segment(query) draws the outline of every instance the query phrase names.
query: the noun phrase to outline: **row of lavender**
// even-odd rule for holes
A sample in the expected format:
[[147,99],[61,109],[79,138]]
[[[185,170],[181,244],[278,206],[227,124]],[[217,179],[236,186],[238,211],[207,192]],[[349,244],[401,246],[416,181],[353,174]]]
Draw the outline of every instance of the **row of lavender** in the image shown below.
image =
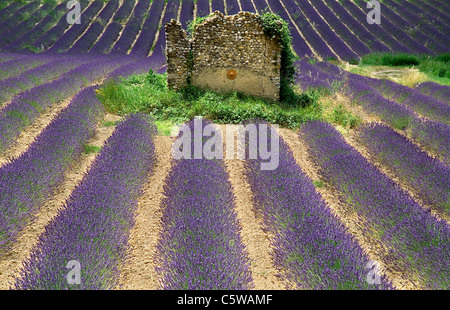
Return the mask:
[[[40,236],[37,244],[32,250],[30,257],[26,260],[14,285],[15,289],[107,289],[116,288],[118,283],[119,267],[128,257],[128,234],[134,224],[135,210],[144,182],[153,168],[155,160],[154,144],[153,140],[157,130],[147,115],[131,114],[118,124],[112,136],[108,139],[86,175],[71,194],[58,214],[46,227],[45,232]],[[68,271],[78,265],[79,276],[71,277]]]
[[14,98],[15,99],[0,111],[0,151],[4,151],[13,141],[22,129],[29,125],[44,109],[53,105],[74,95],[83,88],[100,79],[117,67],[121,64],[123,64],[131,61],[127,58],[91,58],[90,62],[80,61],[81,65],[74,69],[62,75],[57,79],[45,84],[40,85],[22,93]]
[[[239,233],[240,229],[235,210],[235,205],[233,193],[224,162],[220,159],[215,158],[211,159],[197,159],[198,146],[192,143],[188,145],[181,145],[183,154],[190,154],[188,158],[177,159],[168,176],[164,190],[164,198],[162,204],[162,228],[157,248],[158,253],[156,260],[161,281],[160,285],[162,289],[247,289],[252,287],[253,283],[249,267],[249,260]],[[208,121],[195,118],[181,128],[178,138],[193,131],[196,143],[201,137],[196,136],[198,132],[203,132],[213,125]],[[221,145],[223,137],[213,137]],[[206,141],[202,139],[200,147],[206,147]]]
[[2,190],[0,194],[0,251],[2,255],[7,251],[16,238],[20,230],[24,228],[34,214],[50,196],[54,187],[61,181],[65,170],[83,150],[83,146],[92,135],[98,120],[104,111],[101,104],[95,97],[94,90],[90,88],[81,92],[75,97],[67,108],[61,112],[20,157],[13,159],[0,168],[0,186]]
[[[275,264],[283,276],[295,285],[294,289],[393,289],[392,285],[384,276],[380,276],[380,283],[374,284],[367,280],[368,268],[371,264],[368,257],[356,240],[346,229],[340,219],[335,216],[316,190],[312,182],[296,163],[291,150],[280,137],[279,146],[279,167],[274,170],[261,170],[262,159],[246,159],[245,164],[245,172],[250,183],[255,205],[258,213],[262,214],[264,226],[271,232],[272,238],[273,257]],[[259,126],[258,131],[266,132],[268,124],[260,123],[252,126]],[[270,145],[272,137],[269,133],[266,144]],[[260,134],[255,140],[264,139]]]
[[[312,65],[304,60],[299,62],[299,75],[296,83],[303,89],[310,87],[338,88],[351,98],[352,102],[359,105],[368,113],[377,117],[390,126],[405,131],[410,138],[437,156],[446,163],[450,163],[449,153],[450,129],[448,117],[449,105],[434,98],[421,93],[414,89],[409,88],[387,80],[380,80],[349,73],[330,63],[322,62]],[[392,96],[396,101],[383,97]],[[429,118],[424,119],[421,114]]]
[[372,165],[356,150],[348,144],[340,133],[332,126],[326,123],[315,121],[304,124],[299,133],[301,138],[306,142],[309,155],[318,167],[320,178],[329,186],[338,193],[340,198],[345,205],[359,216],[364,223],[359,229],[361,233],[380,249],[386,249],[379,253],[386,265],[394,264],[401,270],[404,277],[418,281],[423,288],[432,289],[448,289],[450,253],[450,226],[446,221],[437,219],[415,201],[394,182]]
[[[74,57],[68,57],[55,57],[55,60],[45,64],[24,72],[16,76],[4,80],[0,80],[0,88],[2,91],[0,94],[0,108],[4,103],[5,101],[9,100],[20,93],[35,87],[49,82],[58,78],[63,74],[73,69],[83,63],[83,59],[77,59]],[[16,64],[20,64],[20,62],[16,62]]]
[[447,219],[450,218],[450,168],[442,162],[430,156],[415,145],[405,137],[396,132],[387,126],[379,124],[369,124],[358,128],[356,136],[358,142],[366,147],[370,156],[384,167],[388,168],[394,175],[407,184],[422,201],[440,214],[444,215]]
[[[428,24],[421,26],[421,31],[413,31],[418,26],[411,21],[419,20],[418,13],[407,11],[405,19],[397,10],[396,3],[383,4],[383,24],[366,25],[366,15],[365,8],[360,8],[351,1],[317,0],[304,1],[286,0],[263,0],[251,2],[234,0],[217,1],[198,0],[196,16],[204,16],[215,10],[235,14],[241,9],[259,13],[269,9],[291,23],[294,48],[299,56],[310,56],[317,54],[324,58],[338,58],[349,61],[358,59],[365,54],[378,51],[383,52],[389,51],[423,53],[428,54],[448,52],[446,31],[448,27],[444,25],[438,20],[433,20],[433,27]],[[163,27],[158,30],[161,17],[167,21],[163,14],[180,20],[186,28],[188,20],[193,18],[194,4],[192,0],[183,1],[141,0],[124,1],[119,8],[119,0],[109,1],[106,5],[100,0],[90,3],[82,1],[83,13],[81,23],[70,26],[66,21],[67,13],[63,15],[55,26],[43,34],[42,30],[56,21],[51,18],[31,29],[31,21],[26,28],[8,20],[8,25],[15,25],[5,36],[9,42],[0,45],[7,50],[14,51],[29,44],[42,51],[79,53],[83,52],[100,53],[128,53],[145,56],[150,54],[152,49],[163,50],[165,45]],[[36,10],[43,16],[50,7],[42,8]],[[63,8],[59,5],[54,8],[60,17]],[[29,5],[27,11],[32,11],[34,7]],[[160,40],[154,42],[158,32]],[[178,9],[181,5],[181,12],[178,19]],[[23,16],[18,9],[17,16]]]

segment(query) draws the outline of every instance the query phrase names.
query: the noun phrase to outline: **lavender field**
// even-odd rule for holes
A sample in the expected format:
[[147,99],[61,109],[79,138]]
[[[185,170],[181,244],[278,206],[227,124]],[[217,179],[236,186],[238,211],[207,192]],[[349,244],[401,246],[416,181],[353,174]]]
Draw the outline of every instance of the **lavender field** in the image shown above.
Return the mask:
[[[367,23],[367,0],[79,0],[80,20],[70,24],[74,9],[61,0],[3,1],[0,6],[0,290],[100,289],[201,290],[450,290],[450,86],[428,81],[409,87],[396,82],[353,73],[344,68],[359,63],[363,56],[373,53],[410,53],[433,56],[450,53],[450,4],[443,0],[381,0],[381,23]],[[301,122],[297,129],[279,128],[279,167],[267,171],[259,169],[266,158],[175,159],[172,146],[180,134],[164,135],[158,129],[159,122],[146,113],[114,114],[101,103],[97,95],[102,88],[125,77],[153,72],[166,73],[166,41],[164,25],[175,18],[185,30],[192,20],[217,11],[230,15],[243,11],[276,13],[290,25],[293,52],[297,55],[294,86],[298,92],[317,90],[323,96],[320,119]],[[343,107],[359,117],[360,122],[348,128],[330,120],[341,102]],[[259,130],[276,124],[253,120]],[[258,135],[258,141],[268,145],[270,136]],[[205,118],[201,128],[217,125]],[[221,145],[226,136],[213,136]],[[194,119],[183,124],[193,129]]]

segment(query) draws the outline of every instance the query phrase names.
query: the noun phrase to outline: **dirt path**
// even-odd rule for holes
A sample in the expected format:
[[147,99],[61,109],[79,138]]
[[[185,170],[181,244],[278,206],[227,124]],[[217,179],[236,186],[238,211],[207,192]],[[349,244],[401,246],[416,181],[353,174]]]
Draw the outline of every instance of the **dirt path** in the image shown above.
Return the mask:
[[[47,201],[38,211],[34,219],[20,234],[11,251],[10,251],[0,258],[0,290],[8,289],[14,280],[12,275],[18,276],[18,270],[22,265],[22,261],[28,257],[33,247],[37,242],[39,237],[44,231],[45,227],[64,205],[64,203],[88,170],[91,164],[96,157],[96,153],[87,154],[82,153],[67,170],[64,176],[64,179],[53,192],[52,198]],[[113,133],[114,127],[107,127],[101,126],[101,122],[94,136],[88,140],[87,144],[101,147],[109,136]],[[116,121],[119,117],[107,114],[103,121]]]
[[[404,278],[403,271],[398,269],[394,264],[386,264],[383,258],[389,251],[384,245],[369,236],[363,235],[365,224],[364,219],[360,218],[356,212],[352,212],[344,205],[339,200],[339,194],[326,186],[326,181],[324,187],[317,187],[317,190],[335,215],[339,218],[348,230],[356,239],[363,249],[368,255],[370,259],[379,262],[380,271],[386,275],[391,280],[397,289],[419,289],[421,288],[417,282]],[[309,157],[307,152],[306,143],[293,131],[288,129],[280,128],[279,131],[281,136],[293,152],[296,162],[307,175],[313,180],[320,180],[318,173],[318,168]]]
[[[236,213],[242,229],[241,234],[242,240],[246,247],[251,261],[250,266],[255,290],[282,290],[286,288],[286,283],[275,275],[279,273],[273,265],[271,255],[270,237],[267,233],[263,231],[261,224],[262,220],[259,216],[257,216],[253,207],[251,190],[244,172],[244,161],[239,159],[227,159],[228,156],[224,155],[224,160],[229,176],[229,180],[233,188],[236,206]],[[221,125],[223,137],[225,138],[226,131],[224,125]],[[224,145],[223,150],[226,150],[224,138]]]
[[172,163],[171,146],[174,138],[167,136],[156,136],[155,141],[155,148],[157,159],[153,172],[148,178],[147,182],[144,186],[144,192],[139,201],[134,226],[131,230],[129,239],[130,251],[130,258],[122,267],[120,282],[118,289],[135,290],[153,290],[158,289],[159,280],[155,268],[154,257],[156,254],[156,247],[158,240],[158,236],[161,228],[159,221],[162,215],[160,204],[163,198],[163,188],[166,178],[170,171]]

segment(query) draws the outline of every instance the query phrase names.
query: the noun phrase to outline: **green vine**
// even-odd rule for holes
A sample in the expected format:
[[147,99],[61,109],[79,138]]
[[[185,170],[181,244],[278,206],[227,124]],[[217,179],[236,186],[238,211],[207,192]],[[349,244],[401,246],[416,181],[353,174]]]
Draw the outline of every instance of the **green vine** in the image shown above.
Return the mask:
[[300,100],[294,91],[292,85],[295,80],[295,74],[296,70],[294,64],[298,57],[293,51],[291,47],[292,45],[292,38],[290,32],[288,23],[277,14],[266,12],[259,16],[262,23],[264,33],[269,37],[277,36],[280,40],[281,48],[281,60],[280,77],[281,81],[280,86],[280,100],[292,105],[297,105],[300,101]]
[[259,16],[260,17],[265,34],[270,37],[277,36],[279,37],[281,45],[281,65],[280,74],[282,79],[286,79],[289,83],[293,83],[295,79],[295,70],[294,63],[298,58],[291,48],[292,44],[292,37],[291,37],[288,23],[284,20],[277,14],[266,12]]

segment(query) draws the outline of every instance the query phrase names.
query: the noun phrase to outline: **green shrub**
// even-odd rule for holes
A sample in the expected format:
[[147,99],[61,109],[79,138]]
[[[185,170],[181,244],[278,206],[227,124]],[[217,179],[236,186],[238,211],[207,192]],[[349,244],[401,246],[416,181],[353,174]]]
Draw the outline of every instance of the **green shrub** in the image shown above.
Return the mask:
[[185,87],[178,92],[167,88],[166,74],[158,74],[151,71],[147,74],[133,75],[127,78],[123,78],[119,81],[109,80],[97,92],[97,96],[109,112],[123,115],[132,112],[141,112],[150,114],[157,121],[169,121],[175,124],[181,123],[191,119],[195,116],[201,115],[219,123],[240,123],[251,118],[260,118],[272,123],[276,123],[283,127],[295,128],[306,121],[321,118],[321,108],[318,103],[319,93],[313,89],[299,95],[291,88],[292,92],[286,96],[286,101],[278,102],[246,95],[238,92],[220,93],[200,89],[191,85]]

